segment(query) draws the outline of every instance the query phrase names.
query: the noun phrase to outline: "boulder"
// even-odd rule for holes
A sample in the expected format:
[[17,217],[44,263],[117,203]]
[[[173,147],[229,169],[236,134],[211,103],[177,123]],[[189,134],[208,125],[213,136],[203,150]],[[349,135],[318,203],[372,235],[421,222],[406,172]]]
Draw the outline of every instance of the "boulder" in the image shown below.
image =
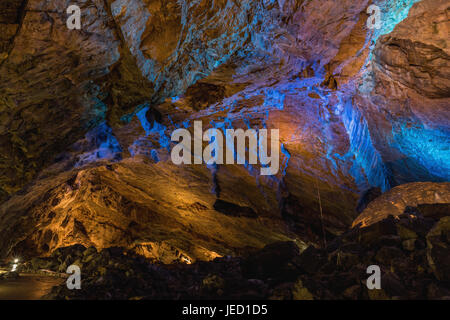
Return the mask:
[[427,240],[427,254],[428,262],[434,273],[437,278],[442,281],[450,281],[450,215],[442,218],[428,234],[426,238]]

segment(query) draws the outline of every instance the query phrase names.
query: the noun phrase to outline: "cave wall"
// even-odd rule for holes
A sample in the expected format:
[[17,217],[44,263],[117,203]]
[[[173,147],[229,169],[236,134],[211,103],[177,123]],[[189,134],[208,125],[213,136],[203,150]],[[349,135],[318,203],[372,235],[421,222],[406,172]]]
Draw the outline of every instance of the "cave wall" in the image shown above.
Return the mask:
[[[367,28],[367,0],[206,1],[162,1],[156,0],[76,1],[84,11],[82,31],[69,31],[65,26],[67,1],[30,0],[24,5],[16,1],[5,1],[8,14],[1,16],[0,24],[4,30],[0,58],[0,198],[9,201],[0,206],[1,228],[19,231],[1,248],[5,253],[22,243],[41,253],[77,242],[100,247],[166,241],[192,258],[206,258],[196,248],[222,255],[242,250],[246,246],[260,247],[276,238],[288,238],[319,243],[323,237],[331,238],[345,230],[357,216],[356,205],[361,194],[374,186],[384,191],[403,183],[417,181],[449,181],[449,111],[448,6],[444,0],[375,0],[382,10],[383,26],[380,31]],[[191,129],[194,120],[202,120],[205,128],[280,128],[281,157],[279,174],[269,177],[260,176],[258,166],[188,166],[182,170],[170,162],[170,133],[178,127]],[[172,202],[154,191],[157,185],[141,185],[142,198],[129,198],[129,185],[139,185],[144,180],[159,181],[161,172],[167,177],[161,190],[178,190],[176,177],[190,181],[192,173],[201,192],[182,191]],[[148,220],[136,221],[124,216],[127,206],[100,201],[112,184],[115,194],[154,212],[165,223],[157,224]],[[247,232],[230,221],[240,221],[256,232],[242,242],[212,237],[200,220],[186,217],[178,220],[186,211],[205,213],[204,219],[214,218],[218,232],[226,230],[238,238]],[[101,218],[82,220],[85,213],[99,218],[107,211],[118,215],[108,221],[111,226],[103,243],[104,234],[97,234]],[[131,162],[138,170],[130,182],[125,174],[109,176],[109,166],[126,171]],[[145,232],[124,236],[127,223],[140,223]],[[95,184],[94,188],[65,192],[75,175],[80,186]],[[179,222],[184,233],[193,228],[199,236],[187,239],[174,232]],[[66,207],[49,203],[55,197],[65,199]],[[20,227],[18,216],[29,222]],[[72,222],[60,228],[66,216]],[[177,219],[171,218],[167,211],[176,213]],[[90,176],[101,177],[92,183]],[[254,217],[241,215],[253,212]]]

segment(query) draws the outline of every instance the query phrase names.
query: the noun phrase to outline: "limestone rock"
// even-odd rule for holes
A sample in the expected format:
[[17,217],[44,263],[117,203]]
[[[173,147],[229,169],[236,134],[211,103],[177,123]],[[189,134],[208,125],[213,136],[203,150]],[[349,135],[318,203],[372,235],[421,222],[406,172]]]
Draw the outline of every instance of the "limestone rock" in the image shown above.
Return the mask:
[[407,206],[416,207],[419,205],[432,204],[446,204],[450,203],[450,183],[421,183],[420,182],[407,184],[394,188],[381,196],[369,204],[365,210],[353,221],[353,226],[361,224],[362,228],[383,219],[390,215],[397,216],[403,213]]

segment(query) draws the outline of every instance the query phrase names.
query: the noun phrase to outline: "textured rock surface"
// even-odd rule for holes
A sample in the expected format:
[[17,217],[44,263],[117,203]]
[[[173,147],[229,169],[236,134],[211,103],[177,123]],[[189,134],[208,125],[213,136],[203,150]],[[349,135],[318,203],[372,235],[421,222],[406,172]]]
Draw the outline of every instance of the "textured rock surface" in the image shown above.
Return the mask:
[[[85,13],[82,31],[71,31],[67,29],[65,10],[70,2],[59,3],[47,1],[30,0],[25,7],[18,7],[16,14],[17,31],[8,41],[8,46],[0,63],[0,173],[0,195],[3,200],[6,195],[18,191],[25,183],[29,182],[44,165],[48,165],[56,155],[78,139],[90,128],[97,125],[106,119],[107,114],[115,114],[115,107],[126,110],[150,98],[151,86],[141,79],[131,56],[127,55],[126,46],[121,45],[120,38],[111,22],[103,1],[85,1],[80,4]],[[121,99],[124,90],[130,96]],[[108,78],[112,78],[113,84],[107,83]],[[1,27],[10,28],[8,24]]]
[[[83,269],[83,290],[68,290],[65,284],[55,288],[46,298],[61,299],[251,299],[295,300],[338,299],[394,300],[403,299],[448,299],[450,294],[448,278],[448,217],[448,207],[444,217],[439,206],[429,206],[427,210],[410,208],[396,219],[392,217],[379,221],[366,228],[353,228],[334,240],[324,249],[309,247],[301,252],[294,242],[276,242],[243,257],[222,257],[210,262],[197,262],[190,265],[185,264],[165,265],[156,264],[122,248],[110,248],[99,251],[79,245],[56,250],[48,258],[35,258],[20,265],[21,272],[47,269],[62,272],[74,261]],[[367,275],[366,268],[370,265],[378,265],[381,270],[381,289],[368,290],[366,285]],[[411,242],[413,246],[405,247],[405,242]],[[420,211],[427,212],[427,216],[423,216]]]
[[[215,210],[216,198],[210,191],[213,183],[211,173],[201,167],[178,167],[164,163],[153,164],[135,160],[128,160],[115,164],[67,173],[55,178],[45,179],[25,196],[14,196],[1,211],[2,240],[0,249],[3,255],[12,253],[22,256],[47,255],[58,248],[76,244],[95,247],[99,250],[113,246],[119,246],[134,250],[143,255],[167,263],[178,261],[210,260],[218,256],[241,253],[256,248],[260,248],[270,242],[292,239],[288,237],[282,219],[269,211],[264,215],[248,217],[234,217]],[[237,209],[253,207],[256,212],[262,212],[264,208],[260,196],[247,194],[248,198],[232,199]],[[242,176],[239,188],[234,187],[237,196],[242,190],[255,188],[254,182],[248,177]]]
[[0,26],[2,31],[0,41],[0,63],[2,63],[8,56],[12,48],[11,44],[17,32],[22,19],[22,15],[21,15],[25,1],[21,0],[4,0],[0,5]]

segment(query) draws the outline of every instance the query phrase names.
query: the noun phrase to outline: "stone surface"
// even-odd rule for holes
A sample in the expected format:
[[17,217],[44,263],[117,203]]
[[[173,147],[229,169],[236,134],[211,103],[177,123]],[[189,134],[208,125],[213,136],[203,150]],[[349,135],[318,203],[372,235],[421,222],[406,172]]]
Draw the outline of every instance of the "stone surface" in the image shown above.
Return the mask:
[[450,240],[449,236],[450,234],[450,221],[449,217],[443,217],[430,231],[427,236],[427,245],[428,249],[427,256],[429,264],[433,270],[436,276],[439,280],[446,281],[450,281],[450,267],[450,256],[449,258],[450,246],[449,248]]
[[[65,284],[54,288],[47,298],[64,299],[235,299],[317,300],[321,299],[374,300],[419,299],[448,299],[450,288],[446,279],[440,276],[448,274],[445,261],[439,260],[445,257],[434,250],[436,245],[443,246],[443,242],[435,242],[448,223],[448,215],[439,219],[433,219],[434,226],[427,236],[419,236],[420,240],[428,240],[426,250],[417,247],[412,250],[404,250],[400,241],[393,243],[388,247],[384,245],[385,240],[369,230],[373,226],[383,230],[387,224],[392,226],[394,234],[401,225],[414,229],[428,224],[427,219],[416,213],[413,219],[410,214],[399,215],[399,220],[387,219],[375,223],[369,228],[354,228],[347,231],[323,249],[309,248],[301,252],[294,242],[276,242],[248,255],[241,257],[221,257],[209,262],[198,261],[192,264],[161,265],[123,248],[114,247],[98,251],[78,245],[55,250],[48,258],[26,261],[21,265],[22,271],[31,271],[45,267],[55,270],[61,270],[74,261],[83,268],[83,290],[68,290]],[[366,267],[375,264],[381,267],[381,281],[382,289],[368,290],[366,284],[367,276]],[[312,258],[324,261],[306,273],[302,264]],[[430,252],[436,264],[430,264],[429,256]],[[357,258],[355,262],[347,263],[352,256]],[[362,239],[372,238],[369,242]],[[381,256],[389,258],[380,260]]]
[[360,91],[363,93],[355,98],[356,104],[361,107],[368,122],[373,143],[391,173],[390,180],[393,185],[416,181],[449,181],[449,165],[450,161],[448,149],[449,137],[449,90],[448,86],[450,77],[449,38],[441,35],[448,34],[450,27],[448,19],[448,3],[444,0],[436,1],[420,1],[412,7],[407,18],[398,24],[392,32],[379,38],[373,52],[373,60],[366,78],[361,82]]
[[[337,239],[362,222],[361,243],[354,241],[334,254],[310,247],[294,262],[301,272],[314,275],[323,262],[330,274],[339,269],[339,279],[330,280],[325,271],[313,285],[291,273],[290,249],[281,250],[283,270],[292,277],[288,283],[274,282],[270,292],[254,293],[267,283],[245,287],[242,296],[274,298],[310,297],[369,297],[350,271],[361,258],[399,266],[400,271],[390,278],[389,288],[372,298],[401,296],[397,278],[412,267],[404,256],[415,255],[430,280],[429,268],[442,280],[447,246],[434,224],[445,217],[449,198],[449,89],[448,0],[376,0],[382,11],[382,30],[367,29],[369,0],[255,1],[207,0],[91,0],[69,1],[31,0],[26,2],[9,0],[0,3],[0,231],[0,257],[7,257],[17,251],[27,257],[50,256],[59,248],[80,244],[102,252],[116,246],[158,262],[188,264],[217,257],[246,255],[265,264],[255,270],[247,266],[246,273],[254,275],[273,275],[270,244],[280,241],[294,241],[302,250],[308,244],[328,250],[341,247]],[[257,128],[280,129],[280,170],[275,176],[260,176],[259,165],[176,166],[170,161],[171,133],[182,126],[191,131],[195,120],[202,120],[204,128]],[[83,12],[82,30],[69,31],[65,26],[67,4],[78,4]],[[206,289],[227,292],[226,277],[208,271],[200,275]],[[446,291],[434,282],[417,285],[431,297],[441,297]],[[396,217],[418,213],[424,218],[415,223],[398,222]],[[371,254],[360,255],[361,246],[368,246]],[[337,262],[325,263],[329,256]],[[406,297],[414,297],[409,288]]]
[[367,207],[353,222],[353,226],[361,224],[361,228],[367,226],[383,219],[390,215],[397,216],[403,213],[408,206],[412,207],[416,207],[420,205],[433,204],[450,204],[450,183],[429,183],[419,182],[417,183],[410,183],[396,187],[389,191],[370,203]]
[[[81,137],[88,129],[98,125],[119,109],[122,113],[149,99],[152,89],[145,79],[139,79],[140,74],[126,46],[122,43],[115,27],[110,22],[110,14],[102,1],[80,1],[79,5],[83,11],[83,29],[72,31],[66,28],[66,12],[69,2],[59,3],[47,1],[31,0],[19,5],[20,1],[9,1],[13,19],[17,25],[16,31],[8,41],[7,58],[0,60],[0,145],[0,200],[19,190],[35,176],[42,167],[51,163],[58,154]],[[123,97],[124,90],[129,96]],[[4,28],[6,24],[0,24]]]
[[[48,255],[57,248],[77,244],[95,247],[99,250],[113,246],[119,246],[131,249],[150,258],[167,263],[178,261],[190,263],[198,259],[207,260],[230,254],[235,255],[254,248],[260,248],[270,242],[292,239],[295,235],[289,235],[280,216],[268,213],[257,217],[233,217],[214,209],[216,198],[210,191],[213,186],[213,178],[209,170],[194,166],[178,167],[161,162],[156,164],[136,159],[129,159],[116,164],[82,170],[44,179],[24,196],[16,196],[10,199],[1,210],[1,226],[3,237],[0,250],[4,256],[12,252],[25,256]],[[262,211],[260,194],[255,193],[254,198],[234,199],[235,205],[254,206],[255,210]],[[254,188],[253,181],[249,179],[240,183],[243,189]],[[236,196],[241,192],[235,187]]]

